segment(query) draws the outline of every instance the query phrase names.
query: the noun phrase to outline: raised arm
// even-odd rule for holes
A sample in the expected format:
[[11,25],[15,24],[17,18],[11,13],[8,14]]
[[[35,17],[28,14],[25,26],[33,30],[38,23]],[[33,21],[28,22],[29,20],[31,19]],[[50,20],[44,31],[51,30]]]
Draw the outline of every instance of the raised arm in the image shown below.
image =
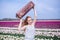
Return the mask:
[[23,20],[21,18],[20,21],[18,28],[19,32],[22,30],[23,30],[27,27],[25,26],[22,27],[22,24]]
[[34,13],[34,17],[33,24],[35,24],[37,16],[35,8],[33,8]]
[[20,19],[20,22],[18,26],[18,29],[20,32],[22,24],[22,19]]

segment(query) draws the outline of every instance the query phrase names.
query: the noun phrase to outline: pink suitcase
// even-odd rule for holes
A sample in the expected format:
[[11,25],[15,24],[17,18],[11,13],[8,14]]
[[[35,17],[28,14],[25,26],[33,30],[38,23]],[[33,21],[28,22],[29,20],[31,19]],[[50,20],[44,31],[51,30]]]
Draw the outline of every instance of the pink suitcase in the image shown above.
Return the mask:
[[16,13],[16,17],[20,18],[20,19],[26,14],[34,7],[34,3],[31,1],[26,5],[20,10],[18,10],[20,11]]

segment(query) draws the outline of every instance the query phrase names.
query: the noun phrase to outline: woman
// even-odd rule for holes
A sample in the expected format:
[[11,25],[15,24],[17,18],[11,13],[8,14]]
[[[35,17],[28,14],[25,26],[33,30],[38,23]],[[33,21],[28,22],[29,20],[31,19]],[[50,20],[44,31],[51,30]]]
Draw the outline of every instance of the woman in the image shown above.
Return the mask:
[[19,31],[22,30],[26,31],[24,32],[25,34],[25,39],[23,40],[34,40],[35,31],[35,27],[34,27],[36,20],[36,12],[34,8],[33,7],[34,13],[34,20],[31,20],[33,19],[29,16],[27,16],[25,20],[22,22],[22,19],[20,19],[20,23],[18,27]]

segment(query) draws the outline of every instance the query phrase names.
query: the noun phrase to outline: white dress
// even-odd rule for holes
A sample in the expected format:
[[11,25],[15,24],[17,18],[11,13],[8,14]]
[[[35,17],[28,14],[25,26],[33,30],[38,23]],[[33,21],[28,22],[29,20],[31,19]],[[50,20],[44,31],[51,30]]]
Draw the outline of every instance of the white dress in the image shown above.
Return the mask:
[[35,29],[34,25],[29,25],[26,27],[25,34],[25,39],[23,40],[34,40],[35,34]]

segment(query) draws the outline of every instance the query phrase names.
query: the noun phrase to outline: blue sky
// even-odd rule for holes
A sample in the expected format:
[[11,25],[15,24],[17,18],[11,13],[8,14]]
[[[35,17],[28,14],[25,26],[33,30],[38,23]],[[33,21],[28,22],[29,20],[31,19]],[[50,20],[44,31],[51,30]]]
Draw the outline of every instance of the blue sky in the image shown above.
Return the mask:
[[[35,8],[37,12],[37,19],[60,19],[60,0],[32,0],[35,4]],[[7,18],[11,18],[16,19],[16,12],[19,10],[29,2],[31,0],[0,0],[0,19]],[[32,9],[31,11],[30,11],[26,14],[24,18],[27,16],[32,16],[30,17],[34,18],[34,13]]]

